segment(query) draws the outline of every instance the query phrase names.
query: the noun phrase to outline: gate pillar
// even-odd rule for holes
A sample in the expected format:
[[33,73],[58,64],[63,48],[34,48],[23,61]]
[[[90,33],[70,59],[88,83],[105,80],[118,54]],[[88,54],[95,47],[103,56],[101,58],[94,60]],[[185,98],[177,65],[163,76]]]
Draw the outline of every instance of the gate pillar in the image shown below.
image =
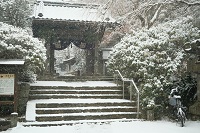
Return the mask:
[[86,74],[87,76],[91,76],[94,75],[94,69],[95,55],[95,49],[88,49],[86,52]]
[[46,44],[47,53],[46,68],[46,72],[49,74],[53,75],[55,73],[54,66],[54,60],[55,62],[54,53],[54,48],[52,43],[48,44],[50,43]]

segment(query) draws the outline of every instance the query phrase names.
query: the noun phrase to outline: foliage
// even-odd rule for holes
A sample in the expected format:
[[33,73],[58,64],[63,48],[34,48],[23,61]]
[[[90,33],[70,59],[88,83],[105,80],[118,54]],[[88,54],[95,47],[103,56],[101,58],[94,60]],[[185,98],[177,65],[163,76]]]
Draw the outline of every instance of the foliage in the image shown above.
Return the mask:
[[[172,89],[178,88],[178,95],[182,96],[181,97],[181,101],[183,106],[186,107],[186,115],[190,106],[194,104],[197,99],[197,83],[195,78],[190,75],[192,74],[186,73],[188,74],[181,76],[183,77],[176,78],[178,79],[172,82],[172,83],[165,86],[164,85],[164,89],[163,94],[165,94],[161,97],[162,99],[162,101],[165,101],[160,111],[159,110],[159,114],[165,115],[169,117],[170,118],[176,119],[174,112],[174,108],[173,107],[169,105],[168,101],[169,101],[168,97]],[[157,101],[160,101],[161,99],[157,99]]]
[[[198,28],[193,27],[191,22],[191,18],[179,18],[179,20],[170,21],[160,24],[149,29],[143,29],[139,31],[135,31],[131,34],[127,34],[118,44],[116,44],[108,62],[109,71],[112,73],[116,69],[120,70],[125,77],[129,78],[133,78],[138,85],[140,89],[142,101],[142,105],[147,105],[149,100],[155,100],[161,98],[166,95],[164,92],[164,87],[170,84],[174,80],[181,76],[185,70],[186,59],[186,55],[182,48],[183,44],[189,40],[193,40],[199,37],[199,32]],[[163,105],[165,101],[161,99],[159,104]]]
[[36,38],[34,38],[28,34],[29,33],[25,30],[0,22],[0,58],[3,59],[25,59],[25,71],[20,74],[25,76],[24,77],[29,76],[27,77],[33,76],[33,73],[37,74],[44,70],[44,63],[46,59],[46,50],[43,43]]
[[176,81],[173,82],[173,84],[166,86],[165,91],[169,93],[168,94],[170,93],[171,89],[178,88],[179,94],[181,97],[182,104],[188,108],[197,100],[197,83],[195,78],[194,78],[189,74],[184,76],[183,76]]
[[3,117],[8,116],[10,115],[10,114],[14,112],[14,108],[13,105],[3,105],[1,106],[0,107],[0,116],[5,116]]
[[0,20],[1,22],[5,22],[11,25],[13,25],[19,27],[23,27],[23,28],[28,26],[29,24],[30,26],[30,21],[28,21],[29,16],[30,18],[31,11],[31,7],[29,6],[29,2],[26,0],[0,0]]
[[[4,116],[9,115],[14,112],[14,105],[1,105],[0,108],[0,116]],[[5,97],[1,96],[0,99],[0,101],[13,101],[14,99],[14,97],[10,96],[12,97],[9,96]]]

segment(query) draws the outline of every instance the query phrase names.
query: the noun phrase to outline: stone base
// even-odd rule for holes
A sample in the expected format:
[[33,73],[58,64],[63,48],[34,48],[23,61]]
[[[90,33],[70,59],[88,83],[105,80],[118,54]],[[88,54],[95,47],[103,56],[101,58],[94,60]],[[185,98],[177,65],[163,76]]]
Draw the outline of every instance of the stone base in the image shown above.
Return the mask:
[[154,110],[147,110],[147,119],[148,121],[152,121],[155,120],[154,115]]
[[11,122],[6,120],[2,120],[4,121],[0,120],[0,133],[2,131],[6,131],[7,129],[11,127]]
[[189,112],[194,115],[200,116],[200,101],[197,101],[196,103],[189,107]]

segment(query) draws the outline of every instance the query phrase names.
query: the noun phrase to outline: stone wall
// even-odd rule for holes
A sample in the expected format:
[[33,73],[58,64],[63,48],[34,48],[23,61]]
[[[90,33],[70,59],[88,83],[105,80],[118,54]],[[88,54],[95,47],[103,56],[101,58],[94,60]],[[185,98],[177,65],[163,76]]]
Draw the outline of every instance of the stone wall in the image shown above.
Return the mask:
[[17,100],[18,104],[18,112],[19,116],[25,115],[27,102],[28,102],[29,93],[30,89],[30,85],[27,83],[22,83],[18,85],[18,102]]
[[190,105],[189,111],[192,115],[192,119],[195,120],[200,120],[200,74],[198,74],[197,81],[197,101],[195,103],[195,105],[194,103],[191,107]]

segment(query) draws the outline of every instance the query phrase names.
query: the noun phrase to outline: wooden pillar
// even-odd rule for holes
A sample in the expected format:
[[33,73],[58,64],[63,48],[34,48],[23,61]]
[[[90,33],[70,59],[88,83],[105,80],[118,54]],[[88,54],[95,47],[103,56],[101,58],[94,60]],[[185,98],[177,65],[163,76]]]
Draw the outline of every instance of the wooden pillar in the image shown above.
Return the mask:
[[[17,111],[18,105],[18,86],[17,82],[18,80],[16,72],[14,75],[14,112],[19,112]],[[18,68],[18,67],[17,66],[17,68]]]
[[54,53],[54,47],[52,43],[50,45],[50,73],[53,75],[55,72],[54,68],[54,64],[55,60],[54,55],[55,51]]
[[45,66],[46,69],[46,73],[49,74],[50,74],[50,44],[48,43],[45,44],[47,50],[46,53],[47,57],[46,62],[46,68]]
[[87,52],[86,55],[86,75],[89,76],[94,75],[94,67],[95,53],[95,49],[89,49],[85,52]]
[[46,68],[46,72],[49,74],[53,75],[54,73],[54,59],[55,61],[54,56],[54,48],[52,43],[48,44],[50,43],[46,44],[47,53]]
[[99,43],[95,44],[95,48],[94,51],[95,49],[94,53],[95,51],[94,64],[94,75],[100,75],[99,72],[99,45],[98,44]]

